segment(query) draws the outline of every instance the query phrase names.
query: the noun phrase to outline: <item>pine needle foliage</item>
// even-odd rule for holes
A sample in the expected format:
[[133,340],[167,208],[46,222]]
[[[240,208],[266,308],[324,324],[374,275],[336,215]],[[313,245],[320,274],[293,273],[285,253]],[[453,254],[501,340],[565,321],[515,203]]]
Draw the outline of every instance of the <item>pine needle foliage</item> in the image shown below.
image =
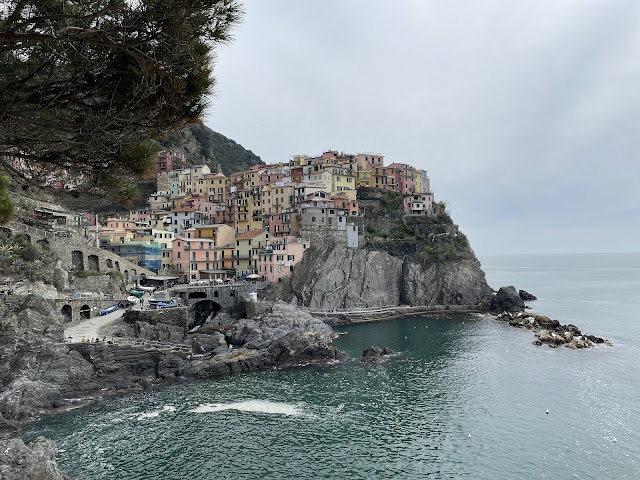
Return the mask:
[[207,105],[207,99],[214,86],[212,71],[216,47],[230,41],[233,29],[243,17],[242,5],[236,0],[4,0],[0,6],[0,167],[7,175],[38,186],[51,182],[52,178],[65,178],[76,193],[104,194],[109,177],[119,179],[120,185],[115,195],[135,195],[131,189],[123,185],[125,179],[152,174],[154,154],[150,141],[199,118]]

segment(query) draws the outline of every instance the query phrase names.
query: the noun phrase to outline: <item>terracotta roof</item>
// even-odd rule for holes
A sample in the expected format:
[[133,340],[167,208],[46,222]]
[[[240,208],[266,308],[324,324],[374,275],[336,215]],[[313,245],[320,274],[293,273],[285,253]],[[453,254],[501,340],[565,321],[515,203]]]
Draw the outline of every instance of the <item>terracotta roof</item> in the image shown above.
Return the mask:
[[255,231],[246,231],[240,234],[237,234],[235,238],[237,239],[235,240],[246,239],[250,239],[254,238],[259,235],[264,233],[266,232],[262,230],[259,230]]

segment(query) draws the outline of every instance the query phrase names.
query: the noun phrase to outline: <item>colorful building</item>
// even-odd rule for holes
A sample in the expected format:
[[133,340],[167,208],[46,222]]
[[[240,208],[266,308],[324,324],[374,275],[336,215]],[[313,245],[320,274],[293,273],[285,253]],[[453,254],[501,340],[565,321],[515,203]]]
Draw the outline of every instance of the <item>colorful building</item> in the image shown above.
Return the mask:
[[281,282],[285,279],[293,275],[294,267],[302,258],[306,250],[310,246],[310,242],[302,240],[296,237],[285,237],[272,242],[263,250],[258,252],[257,264],[258,274],[264,277],[269,281],[274,283]]

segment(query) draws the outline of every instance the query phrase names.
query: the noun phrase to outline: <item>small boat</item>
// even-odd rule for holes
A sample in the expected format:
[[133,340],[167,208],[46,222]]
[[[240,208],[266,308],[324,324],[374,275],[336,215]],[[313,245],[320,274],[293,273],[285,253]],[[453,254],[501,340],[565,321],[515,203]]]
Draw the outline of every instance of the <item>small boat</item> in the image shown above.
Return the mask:
[[106,315],[115,311],[119,308],[117,303],[100,311],[100,315],[102,316]]
[[156,302],[149,305],[151,306],[149,307],[158,309],[161,308],[171,308],[180,306],[180,303],[176,302],[169,302],[171,303],[163,302]]
[[135,290],[135,289],[129,291],[129,295],[136,296],[134,297],[141,298],[145,293],[145,291],[143,290]]

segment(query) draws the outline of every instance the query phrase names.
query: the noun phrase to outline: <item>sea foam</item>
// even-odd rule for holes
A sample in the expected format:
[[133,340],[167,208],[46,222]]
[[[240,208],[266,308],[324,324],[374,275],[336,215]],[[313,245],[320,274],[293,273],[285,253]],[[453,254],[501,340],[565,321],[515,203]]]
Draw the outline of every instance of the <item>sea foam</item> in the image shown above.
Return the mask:
[[196,408],[189,411],[192,413],[209,413],[230,410],[235,410],[247,412],[274,414],[293,416],[300,415],[300,409],[294,405],[260,400],[251,400],[247,401],[225,404],[220,403],[214,404],[201,404]]
[[176,408],[173,406],[169,405],[165,405],[161,410],[158,410],[150,412],[140,414],[137,418],[137,420],[143,420],[149,418],[153,418],[158,417],[161,413],[166,412],[175,412]]

